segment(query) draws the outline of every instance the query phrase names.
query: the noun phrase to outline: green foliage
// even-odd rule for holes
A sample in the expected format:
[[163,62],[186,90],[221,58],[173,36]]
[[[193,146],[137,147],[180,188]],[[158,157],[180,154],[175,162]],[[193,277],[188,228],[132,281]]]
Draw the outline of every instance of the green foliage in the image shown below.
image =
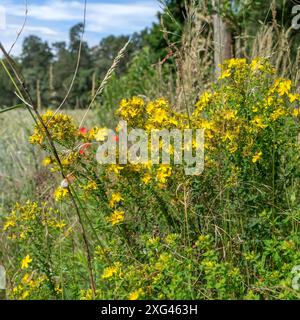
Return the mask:
[[[14,260],[8,271],[11,278],[10,296],[20,299],[34,299],[42,297],[73,299],[299,299],[299,292],[292,285],[294,267],[300,265],[299,211],[299,145],[297,141],[299,112],[295,105],[300,99],[299,95],[294,93],[291,81],[276,76],[275,71],[265,59],[256,59],[249,63],[244,59],[231,59],[222,66],[220,78],[211,89],[201,95],[191,115],[176,113],[164,98],[151,101],[138,97],[122,100],[116,113],[132,127],[144,128],[148,132],[153,129],[168,128],[185,129],[189,127],[205,129],[205,169],[199,176],[186,176],[181,166],[149,163],[123,165],[117,164],[99,165],[95,158],[96,144],[104,140],[108,128],[77,128],[71,117],[49,111],[42,115],[42,120],[46,122],[61,160],[61,167],[53,156],[46,142],[44,129],[36,125],[30,142],[39,146],[49,154],[42,163],[52,172],[64,171],[69,173],[52,194],[58,204],[31,202],[17,205],[2,222],[2,229],[5,234],[8,251],[2,258]],[[74,195],[81,210],[80,227],[72,210],[71,199]],[[90,241],[88,248],[84,239]],[[82,233],[77,231],[83,226]]]
[[[97,120],[113,130],[118,119],[127,121],[128,128],[142,128],[148,133],[154,129],[205,129],[205,169],[199,176],[187,176],[181,166],[149,163],[99,165],[95,157],[97,146],[105,140],[108,128],[95,126],[79,127],[70,116],[48,110],[37,120],[29,140],[32,145],[38,146],[45,155],[42,170],[36,162],[36,179],[28,187],[28,192],[34,200],[23,201],[25,192],[22,184],[14,190],[21,200],[9,212],[5,209],[11,206],[11,199],[5,199],[0,218],[1,240],[0,257],[7,269],[9,297],[15,299],[288,299],[299,299],[299,292],[292,284],[294,267],[300,265],[299,140],[299,97],[291,80],[277,76],[277,72],[266,59],[256,59],[250,62],[245,59],[230,59],[222,65],[219,79],[200,94],[196,105],[188,105],[190,112],[179,113],[165,97],[175,99],[176,94],[169,85],[175,69],[172,63],[157,63],[167,52],[168,44],[156,24],[135,37],[122,66],[118,68],[94,107],[97,111]],[[56,42],[54,58],[47,44],[35,37],[26,38],[21,64],[34,97],[38,78],[43,103],[55,107],[63,98],[72,78],[83,26],[79,24],[70,29],[70,44]],[[80,66],[74,89],[67,102],[68,107],[85,106],[119,50],[129,38],[125,36],[111,36],[102,40],[98,47],[92,49],[83,41]],[[172,0],[163,14],[173,48],[180,43],[185,9],[183,1]],[[250,2],[224,1],[221,12],[236,28],[253,29],[251,22],[243,24]],[[11,180],[10,187],[24,170],[20,161],[20,168]],[[261,2],[256,0],[252,7],[255,18],[260,15],[255,6]],[[46,124],[52,141],[50,146],[42,122]],[[5,168],[13,168],[17,160],[5,162]],[[29,148],[34,157],[28,159],[27,168],[35,157],[35,149]],[[117,132],[113,141],[118,142],[119,137]],[[53,154],[53,145],[60,160]],[[11,97],[2,95],[7,102]]]
[[[164,80],[170,72],[170,67],[167,65],[163,66],[161,70],[161,75],[159,75],[155,66],[151,65],[152,56],[149,47],[144,47],[142,50],[136,53],[127,67],[127,72],[121,76],[114,75],[107,86],[105,88],[103,95],[95,108],[98,112],[100,118],[100,122],[107,125],[114,117],[114,113],[115,109],[123,98],[128,98],[139,95],[144,96],[148,96],[159,95],[164,96],[170,88],[167,85]],[[169,91],[168,95],[172,95],[173,93]]]
[[[151,30],[147,29],[142,32],[142,41],[143,45],[151,48],[152,63],[156,63],[163,59],[168,53],[170,45],[177,47],[181,46],[180,45],[183,28],[186,15],[186,5],[185,1],[179,0],[168,0],[161,2],[166,5],[163,12],[158,13],[158,17],[159,23],[153,23]],[[163,21],[164,32],[162,32],[162,26],[159,22]],[[166,34],[168,35],[166,40]]]

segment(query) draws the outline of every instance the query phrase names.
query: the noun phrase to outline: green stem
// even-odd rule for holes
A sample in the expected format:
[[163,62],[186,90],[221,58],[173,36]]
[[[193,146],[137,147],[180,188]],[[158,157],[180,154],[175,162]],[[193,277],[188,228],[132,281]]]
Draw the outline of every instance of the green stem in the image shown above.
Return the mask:
[[0,114],[5,112],[19,108],[21,108],[25,105],[21,104],[20,104],[7,108],[0,110]]

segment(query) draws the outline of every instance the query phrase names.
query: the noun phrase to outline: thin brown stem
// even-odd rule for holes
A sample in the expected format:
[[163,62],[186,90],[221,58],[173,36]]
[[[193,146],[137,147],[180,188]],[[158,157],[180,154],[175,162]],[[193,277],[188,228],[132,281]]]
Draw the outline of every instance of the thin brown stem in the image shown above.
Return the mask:
[[[27,104],[31,106],[35,115],[38,120],[38,124],[42,126],[42,128],[45,132],[50,148],[60,168],[60,171],[63,178],[66,179],[66,175],[56,148],[52,139],[51,134],[42,118],[42,117],[34,104],[33,100],[27,88],[21,72],[16,68],[13,60],[6,51],[2,44],[0,42],[0,47],[5,57],[8,61],[11,68],[18,81],[20,86],[21,96],[27,103]],[[90,284],[94,295],[95,295],[96,289],[93,272],[92,265],[92,259],[87,236],[79,209],[72,191],[68,185],[68,189],[72,203],[75,209],[81,229],[86,252],[89,272],[90,278]],[[24,93],[29,102],[27,102],[23,95]]]

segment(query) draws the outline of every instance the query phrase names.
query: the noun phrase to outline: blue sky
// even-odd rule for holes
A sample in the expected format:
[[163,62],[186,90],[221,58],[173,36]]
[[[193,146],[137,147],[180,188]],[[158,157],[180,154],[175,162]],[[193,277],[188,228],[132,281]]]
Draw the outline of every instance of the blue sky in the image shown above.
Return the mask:
[[[125,34],[127,35],[151,25],[156,19],[156,14],[160,7],[160,3],[156,0],[88,0],[86,20],[86,31],[85,38],[91,46],[98,44],[101,39],[110,34],[118,35]],[[24,31],[12,53],[16,55],[20,53],[23,38],[30,34],[34,34],[49,42],[62,41],[68,41],[68,30],[75,24],[83,20],[83,16],[84,0],[28,0],[28,19]],[[24,21],[25,4],[26,0],[1,0],[0,5],[0,19],[1,17],[1,9],[5,9],[6,23],[6,27],[0,31],[0,40],[8,49],[13,42]]]

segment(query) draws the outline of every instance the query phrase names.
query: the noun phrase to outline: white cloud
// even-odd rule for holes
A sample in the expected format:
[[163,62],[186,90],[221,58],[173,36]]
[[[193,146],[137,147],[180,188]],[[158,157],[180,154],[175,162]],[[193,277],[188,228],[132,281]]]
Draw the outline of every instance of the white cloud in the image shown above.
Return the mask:
[[[99,38],[99,42],[103,34],[130,34],[136,31],[139,31],[148,26],[154,21],[156,12],[160,9],[158,1],[152,0],[142,0],[144,1],[129,0],[122,3],[113,3],[108,0],[98,1],[100,2],[88,2],[87,6],[86,23],[86,33],[85,38],[88,40]],[[72,1],[64,0],[45,0],[43,3],[39,4],[28,1],[28,20],[23,33],[19,41],[22,42],[23,38],[30,34],[34,34],[43,38],[51,42],[64,40],[68,39],[69,27],[83,20],[83,1],[76,0]],[[12,43],[23,22],[25,11],[24,1],[18,0],[2,0],[6,10],[7,20],[7,24],[5,32],[0,34],[0,41],[7,43]],[[19,54],[20,46],[15,48],[15,54]],[[93,44],[95,44],[95,40],[92,40]]]
[[[86,18],[89,23],[101,23],[102,20],[106,21],[112,19],[115,23],[119,23],[118,18],[129,18],[133,24],[136,19],[145,20],[149,19],[153,20],[154,15],[159,9],[158,2],[141,1],[137,2],[132,1],[128,1],[125,4],[104,2],[100,3],[87,3],[87,14]],[[82,20],[84,7],[83,2],[75,1],[56,0],[52,1],[47,1],[43,4],[38,5],[36,4],[29,4],[28,7],[29,12],[28,13],[30,17],[43,21],[67,21]],[[22,17],[24,16],[24,4],[18,4],[10,3],[6,5],[7,15]]]
[[5,29],[6,25],[6,12],[4,7],[0,5],[0,30],[1,30]]
[[[25,26],[15,45],[12,53],[15,55],[20,55],[22,48],[22,44],[25,37],[30,35],[35,34],[42,38],[42,39],[50,42],[61,41],[66,40],[66,36],[65,34],[44,26],[33,26],[25,25]],[[7,24],[5,29],[1,31],[0,40],[3,44],[6,49],[9,50],[11,46],[15,41],[20,30],[21,26],[17,24]]]
[[138,31],[145,27],[145,23],[148,24],[155,19],[154,17],[159,7],[154,6],[150,6],[146,4],[142,5],[143,4],[138,5],[134,4],[129,5],[111,4],[95,5],[95,4],[88,8],[87,19],[87,31],[100,32],[108,30],[111,32],[121,31],[124,33],[129,33],[134,31]]
[[[59,34],[60,33],[48,27],[42,26],[33,26],[25,25],[24,30],[25,33],[29,33],[34,34],[36,33],[40,35],[51,36],[58,36]],[[7,26],[9,30],[17,32],[18,32],[20,28],[20,26],[16,24],[10,24]]]

